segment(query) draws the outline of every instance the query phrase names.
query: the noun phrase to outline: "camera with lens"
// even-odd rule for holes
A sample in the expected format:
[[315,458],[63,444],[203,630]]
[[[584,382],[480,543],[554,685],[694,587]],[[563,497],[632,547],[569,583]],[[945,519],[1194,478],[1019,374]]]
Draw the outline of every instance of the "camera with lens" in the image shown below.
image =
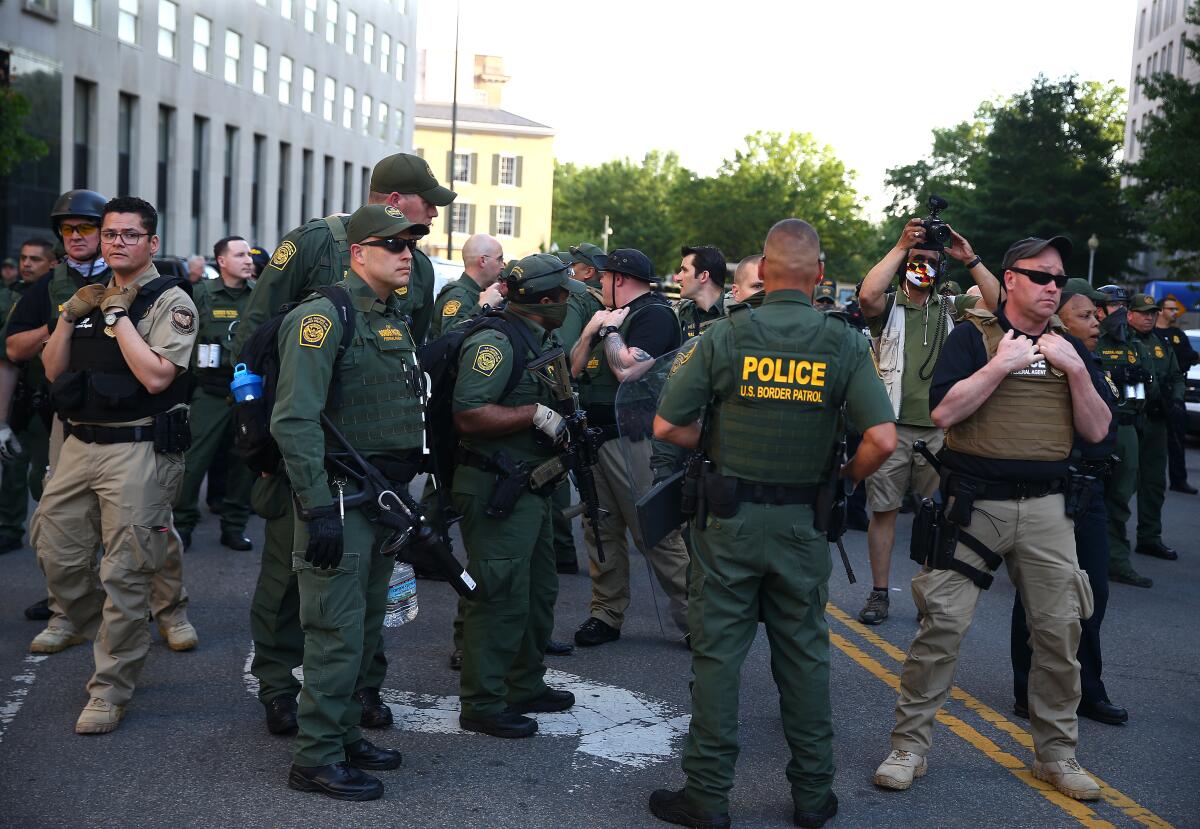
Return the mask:
[[949,207],[948,202],[942,197],[935,195],[931,195],[928,201],[930,212],[929,216],[922,220],[921,224],[926,233],[926,238],[929,242],[934,243],[941,247],[945,247],[951,243],[952,236],[949,225],[939,218],[939,213]]

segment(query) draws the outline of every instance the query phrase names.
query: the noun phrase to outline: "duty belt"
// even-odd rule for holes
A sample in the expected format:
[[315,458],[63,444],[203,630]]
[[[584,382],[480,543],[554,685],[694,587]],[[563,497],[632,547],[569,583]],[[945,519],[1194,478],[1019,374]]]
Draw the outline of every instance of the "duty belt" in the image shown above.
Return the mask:
[[736,496],[738,501],[777,505],[793,505],[797,504],[810,505],[815,503],[819,489],[818,485],[794,486],[750,481],[738,478]]
[[1118,412],[1117,415],[1117,422],[1119,426],[1137,426],[1140,416],[1140,415],[1136,413]]
[[987,481],[969,476],[960,476],[956,473],[951,473],[951,477],[963,477],[974,481],[978,487],[975,496],[976,500],[1022,500],[1042,497],[1053,494],[1062,493],[1065,489],[1065,480],[1060,478],[1048,481],[1032,482],[1003,482]]
[[64,435],[73,437],[85,443],[106,445],[111,444],[136,442],[153,441],[155,436],[155,430],[153,424],[141,426],[109,427],[86,424],[72,424],[64,421]]

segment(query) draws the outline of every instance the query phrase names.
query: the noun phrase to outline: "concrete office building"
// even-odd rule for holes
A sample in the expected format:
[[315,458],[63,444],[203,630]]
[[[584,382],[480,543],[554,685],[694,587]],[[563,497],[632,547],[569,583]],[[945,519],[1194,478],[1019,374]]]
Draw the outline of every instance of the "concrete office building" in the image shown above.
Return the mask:
[[[1200,31],[1185,22],[1184,17],[1193,0],[1140,0],[1137,4],[1133,55],[1131,61],[1127,116],[1124,146],[1124,159],[1134,163],[1140,156],[1140,131],[1146,126],[1149,116],[1160,108],[1159,104],[1147,98],[1139,86],[1143,78],[1162,73],[1180,76],[1194,83],[1200,82],[1200,65],[1189,56],[1183,42],[1185,37],[1200,38]],[[1160,264],[1154,251],[1137,255],[1131,264],[1145,272],[1145,279],[1151,280],[1175,276]]]
[[365,201],[371,168],[380,157],[412,147],[416,0],[8,0],[0,3],[0,60],[8,53],[11,85],[26,95],[34,108],[26,128],[46,142],[51,152],[41,160],[24,163],[0,183],[0,249],[9,254],[25,235],[46,234],[46,217],[58,192],[85,186],[107,195],[139,195],[157,205],[161,215],[162,251],[174,255],[210,252],[214,240],[233,232],[272,249],[284,233],[308,218],[356,208]]

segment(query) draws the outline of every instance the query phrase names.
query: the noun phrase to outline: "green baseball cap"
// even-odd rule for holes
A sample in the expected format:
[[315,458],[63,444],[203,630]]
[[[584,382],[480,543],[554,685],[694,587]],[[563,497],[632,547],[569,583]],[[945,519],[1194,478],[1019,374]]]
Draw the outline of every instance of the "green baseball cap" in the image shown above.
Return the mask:
[[836,288],[832,285],[821,283],[815,288],[813,299],[814,303],[825,301],[831,303],[836,303]]
[[407,230],[414,235],[425,236],[429,231],[429,226],[411,223],[398,208],[385,205],[374,204],[361,207],[352,214],[346,224],[347,239],[350,244],[358,244],[371,237],[389,238]]
[[1085,278],[1076,277],[1068,280],[1062,289],[1060,303],[1060,308],[1071,296],[1081,295],[1097,303],[1105,303],[1109,301],[1108,295],[1095,289]]
[[539,253],[525,257],[513,264],[504,277],[508,287],[507,298],[511,301],[519,304],[531,301],[531,297],[540,295],[556,287],[568,288],[570,278],[570,266],[562,261],[554,254]]
[[1129,311],[1140,311],[1145,312],[1162,310],[1159,304],[1151,295],[1143,293],[1137,293],[1131,298],[1129,306]]
[[405,153],[398,153],[384,158],[375,165],[370,182],[370,191],[387,194],[394,192],[404,194],[417,194],[436,206],[446,206],[455,200],[457,193],[440,185],[427,162],[421,157]]
[[569,253],[572,261],[593,267],[599,270],[603,270],[604,259],[605,255],[603,251],[600,247],[593,244],[584,242],[569,248]]
[[8,267],[17,267],[16,261],[11,257],[5,257],[2,262],[3,266]]

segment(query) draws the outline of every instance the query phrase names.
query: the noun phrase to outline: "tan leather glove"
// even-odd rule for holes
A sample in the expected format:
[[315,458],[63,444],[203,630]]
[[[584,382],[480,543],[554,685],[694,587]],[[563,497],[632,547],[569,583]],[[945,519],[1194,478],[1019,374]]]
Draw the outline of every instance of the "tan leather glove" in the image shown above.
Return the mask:
[[138,287],[133,285],[122,288],[114,282],[104,292],[99,303],[99,307],[106,312],[118,309],[128,312],[131,305],[138,293]]
[[82,287],[69,299],[64,303],[61,314],[67,322],[72,323],[89,314],[95,309],[106,291],[106,287],[102,284],[93,284]]

